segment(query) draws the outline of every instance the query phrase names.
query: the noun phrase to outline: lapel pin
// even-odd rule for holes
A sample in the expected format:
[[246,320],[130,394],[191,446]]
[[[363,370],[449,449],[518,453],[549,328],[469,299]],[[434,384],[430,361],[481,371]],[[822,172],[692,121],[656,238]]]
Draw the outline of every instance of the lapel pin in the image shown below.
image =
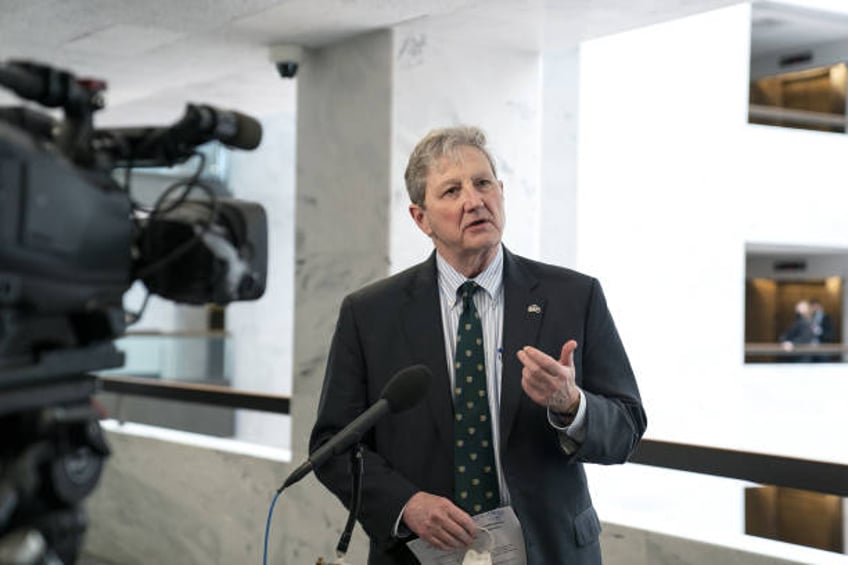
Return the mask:
[[536,304],[532,304],[527,307],[527,312],[529,313],[536,314],[540,314],[542,310],[540,306]]

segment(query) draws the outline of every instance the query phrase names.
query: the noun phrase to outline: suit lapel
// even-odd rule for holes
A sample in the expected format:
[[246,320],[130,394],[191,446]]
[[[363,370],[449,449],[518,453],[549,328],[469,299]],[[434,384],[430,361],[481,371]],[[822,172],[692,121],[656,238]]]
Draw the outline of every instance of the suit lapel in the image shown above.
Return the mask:
[[538,287],[538,280],[524,267],[520,261],[504,248],[504,318],[503,322],[502,389],[500,403],[500,420],[501,450],[508,444],[509,436],[520,406],[520,401],[524,393],[521,387],[521,378],[522,366],[517,357],[517,352],[526,345],[536,345],[542,320],[545,313],[545,299]]
[[402,315],[405,334],[412,349],[413,358],[427,366],[433,374],[433,381],[428,390],[426,401],[434,421],[437,433],[441,439],[440,444],[446,446],[452,457],[453,439],[453,409],[443,333],[435,256],[435,251],[427,262],[421,264],[416,275],[407,290],[408,301],[402,307]]

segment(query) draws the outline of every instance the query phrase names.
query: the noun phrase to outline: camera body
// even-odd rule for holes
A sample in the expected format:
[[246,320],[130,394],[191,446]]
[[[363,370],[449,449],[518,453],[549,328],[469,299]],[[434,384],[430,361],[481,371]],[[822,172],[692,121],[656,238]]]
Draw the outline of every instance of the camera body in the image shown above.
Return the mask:
[[33,62],[0,63],[0,85],[47,108],[62,108],[64,121],[24,107],[0,108],[0,430],[0,556],[19,552],[33,535],[43,540],[41,552],[26,561],[34,563],[74,562],[87,524],[81,501],[94,490],[109,451],[91,399],[98,382],[90,372],[122,366],[124,358],[114,345],[133,318],[123,309],[123,295],[135,280],[143,281],[149,292],[180,303],[199,304],[258,299],[264,292],[267,267],[267,218],[259,203],[220,198],[200,180],[199,173],[168,188],[150,210],[135,204],[127,187],[116,182],[116,169],[174,165],[197,155],[196,147],[213,139],[235,148],[254,149],[262,137],[257,121],[236,112],[189,104],[184,117],[171,126],[95,130],[92,115],[103,106],[104,82],[76,79],[71,73]]

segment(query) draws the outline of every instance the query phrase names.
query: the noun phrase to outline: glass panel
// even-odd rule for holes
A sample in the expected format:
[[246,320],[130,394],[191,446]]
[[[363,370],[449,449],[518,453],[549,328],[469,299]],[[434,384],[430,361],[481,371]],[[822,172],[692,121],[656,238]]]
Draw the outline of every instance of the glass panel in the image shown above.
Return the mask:
[[232,363],[231,340],[222,332],[171,334],[161,333],[130,333],[115,342],[118,349],[124,352],[126,359],[124,367],[100,373],[102,374],[125,375],[192,382],[200,382],[226,386],[231,385]]

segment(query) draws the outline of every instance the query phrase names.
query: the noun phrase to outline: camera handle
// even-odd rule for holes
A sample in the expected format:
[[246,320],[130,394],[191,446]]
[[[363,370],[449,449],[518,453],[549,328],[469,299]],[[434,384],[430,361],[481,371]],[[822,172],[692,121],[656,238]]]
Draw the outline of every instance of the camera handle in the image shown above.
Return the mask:
[[62,151],[78,165],[89,166],[93,164],[95,154],[89,149],[94,131],[93,124],[93,113],[105,106],[103,93],[106,88],[105,82],[95,79],[79,79],[72,73],[43,64],[31,61],[19,60],[0,65],[0,85],[10,89],[21,98],[33,101],[49,108],[62,108],[67,121],[57,134],[57,143]]

